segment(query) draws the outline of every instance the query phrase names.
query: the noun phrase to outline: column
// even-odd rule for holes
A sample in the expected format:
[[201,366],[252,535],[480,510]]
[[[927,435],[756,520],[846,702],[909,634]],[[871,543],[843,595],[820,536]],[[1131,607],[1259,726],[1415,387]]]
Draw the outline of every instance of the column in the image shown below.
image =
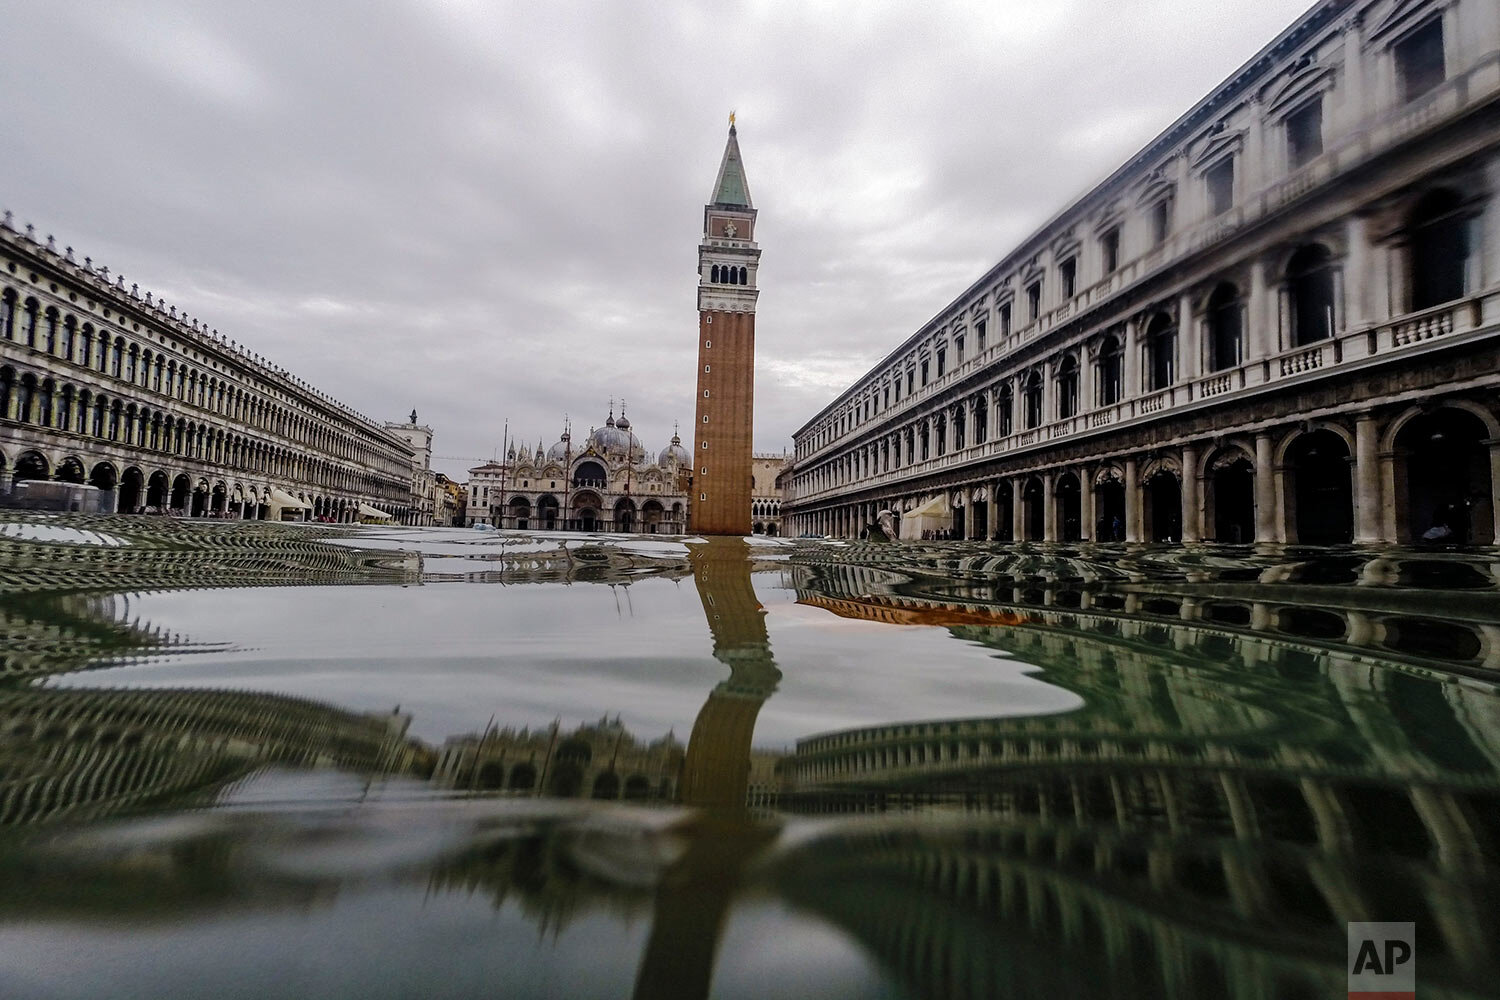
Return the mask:
[[1184,292],[1179,298],[1178,353],[1180,368],[1178,382],[1189,383],[1196,380],[1202,369],[1203,338],[1194,313],[1192,295]]
[[1080,539],[1086,541],[1092,539],[1095,533],[1095,520],[1093,512],[1093,487],[1091,479],[1091,470],[1087,467],[1080,467],[1077,471],[1080,487]]
[[1247,360],[1260,360],[1276,353],[1275,346],[1276,340],[1273,327],[1274,312],[1271,307],[1271,294],[1268,287],[1267,274],[1269,264],[1264,258],[1254,260],[1251,269],[1251,283],[1248,303]]
[[1377,542],[1383,540],[1380,522],[1381,502],[1380,477],[1378,453],[1378,429],[1373,413],[1366,411],[1356,415],[1355,480],[1354,500],[1355,504],[1355,541],[1361,543]]
[[1280,540],[1280,534],[1275,519],[1274,475],[1271,436],[1267,433],[1258,433],[1255,439],[1255,509],[1256,543],[1265,543]]
[[1495,503],[1500,497],[1500,439],[1488,441],[1490,467],[1491,489],[1491,505],[1493,517],[1493,541],[1500,541],[1500,504]]
[[1368,293],[1371,263],[1367,220],[1357,212],[1349,216],[1346,223],[1348,251],[1343,270],[1344,307],[1345,313],[1344,329],[1351,331],[1363,329],[1370,321]]
[[[1492,201],[1481,217],[1483,229],[1479,237],[1480,246],[1477,251],[1482,269],[1480,287],[1490,287],[1500,283],[1500,207]],[[1500,191],[1500,158],[1491,157],[1485,170],[1487,186],[1491,192]]]
[[1185,445],[1182,449],[1182,542],[1187,543],[1201,541],[1201,507],[1198,471],[1198,451],[1195,445]]
[[1137,464],[1134,457],[1127,457],[1124,463],[1124,481],[1126,542],[1141,542],[1141,520],[1142,508],[1139,485]]
[[1122,400],[1133,400],[1139,396],[1141,387],[1139,374],[1140,362],[1140,320],[1132,317],[1125,325],[1125,339],[1123,347],[1123,375]]
[[1051,470],[1042,474],[1044,515],[1043,522],[1043,540],[1050,542],[1056,541],[1058,537],[1058,506],[1054,490],[1055,482],[1055,475]]
[[1018,542],[1025,538],[1025,530],[1023,492],[1023,480],[1020,476],[1011,481],[1011,486],[1013,498],[1012,525],[1012,540]]
[[998,532],[998,517],[999,503],[998,498],[999,490],[1003,488],[1003,483],[998,482],[991,485],[986,492],[989,498],[986,510],[986,522],[984,540],[994,539]]

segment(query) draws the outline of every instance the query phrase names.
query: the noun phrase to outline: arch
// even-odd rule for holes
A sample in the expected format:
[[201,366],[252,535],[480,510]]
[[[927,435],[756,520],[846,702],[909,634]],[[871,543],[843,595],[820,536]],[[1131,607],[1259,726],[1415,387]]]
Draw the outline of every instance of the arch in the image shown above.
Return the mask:
[[1070,354],[1063,357],[1057,368],[1058,415],[1059,419],[1066,419],[1076,415],[1079,408],[1079,368],[1077,360]]
[[636,507],[633,501],[627,498],[622,498],[615,503],[613,512],[614,530],[622,532],[629,532],[634,530],[636,517]]
[[99,508],[100,513],[112,513],[116,511],[116,487],[118,483],[118,473],[114,465],[109,462],[99,462],[92,468],[88,482],[100,491]]
[[221,515],[226,512],[228,504],[228,488],[226,483],[221,480],[215,483],[211,491],[210,511],[216,515]]
[[1284,443],[1282,465],[1287,540],[1307,544],[1342,544],[1352,541],[1354,528],[1351,448],[1347,439],[1326,425],[1293,435]]
[[504,788],[504,765],[496,761],[486,761],[478,770],[473,781],[477,787],[484,790],[499,790]]
[[1214,289],[1206,302],[1207,349],[1208,367],[1210,371],[1221,371],[1237,366],[1243,358],[1243,327],[1244,305],[1238,287],[1231,282],[1220,282]]
[[1022,391],[1024,415],[1024,427],[1029,430],[1040,426],[1044,415],[1044,388],[1042,374],[1034,368],[1026,378]]
[[547,794],[560,798],[570,798],[578,796],[582,790],[583,778],[583,769],[576,763],[559,760],[552,767],[548,782]]
[[49,475],[50,465],[46,457],[39,451],[32,450],[21,453],[17,458],[14,467],[13,478],[14,483],[26,480],[46,480]]
[[1118,465],[1111,463],[1103,466],[1096,473],[1093,479],[1095,522],[1094,541],[1120,542],[1126,540],[1126,502],[1123,472]]
[[607,473],[603,464],[593,459],[587,459],[578,463],[574,470],[572,484],[574,488],[586,487],[605,488],[607,483]]
[[537,522],[536,527],[545,530],[557,530],[558,524],[559,500],[551,494],[544,494],[537,499],[536,506],[536,516]]
[[145,481],[143,471],[138,467],[132,466],[125,469],[120,482],[117,507],[120,512],[127,513],[139,513],[144,506],[143,499]]
[[1158,463],[1154,472],[1144,477],[1142,486],[1144,519],[1152,541],[1163,542],[1177,542],[1181,540],[1182,517],[1182,500],[1181,481],[1176,470],[1165,463]]
[[607,771],[596,775],[589,796],[594,799],[610,800],[619,798],[621,785],[618,775],[611,771]]
[[528,498],[519,495],[511,498],[506,507],[506,516],[510,518],[510,527],[525,531],[529,526],[531,511],[531,505]]
[[1045,537],[1045,509],[1046,495],[1044,486],[1040,478],[1032,477],[1026,481],[1022,491],[1023,511],[1023,525],[1024,541],[1039,541]]
[[[1009,436],[1014,430],[1014,395],[1011,386],[1007,383],[1001,387],[996,397],[996,413],[999,436],[1004,437]],[[907,449],[910,453],[910,445]]]
[[643,774],[633,774],[627,778],[624,787],[624,799],[638,801],[647,799],[650,795],[650,782]]
[[192,487],[191,481],[187,475],[179,474],[173,479],[170,501],[172,512],[180,514],[186,512],[189,503]]
[[1493,417],[1485,419],[1468,406],[1442,405],[1403,420],[1393,439],[1393,497],[1397,510],[1397,536],[1400,541],[1434,541],[1455,544],[1489,544],[1494,540],[1493,487],[1490,458]]
[[1081,517],[1081,488],[1078,476],[1072,472],[1064,472],[1057,478],[1054,489],[1057,506],[1057,512],[1059,539],[1064,542],[1076,542],[1082,540],[1084,528]]
[[1286,271],[1286,282],[1291,328],[1291,347],[1301,347],[1329,338],[1336,325],[1335,281],[1334,277],[1335,267],[1331,251],[1320,242],[1301,246],[1289,259]]
[[1437,188],[1425,194],[1409,212],[1406,220],[1408,243],[1408,300],[1411,311],[1422,310],[1461,298],[1466,294],[1470,248],[1468,212],[1462,197],[1450,188]]
[[1096,405],[1103,406],[1113,405],[1119,402],[1123,396],[1123,349],[1120,339],[1111,334],[1106,336],[1101,343],[1098,358],[1098,373],[1096,393]]
[[159,511],[166,507],[169,490],[169,481],[166,472],[159,470],[152,473],[147,483],[146,498],[146,505],[148,510]]
[[1248,543],[1255,540],[1255,477],[1253,456],[1239,446],[1220,448],[1208,457],[1204,469],[1204,497],[1212,540],[1228,544]]
[[642,505],[641,512],[642,529],[648,533],[656,533],[665,519],[665,512],[662,502],[655,500],[648,500]]
[[537,774],[535,766],[528,762],[524,762],[512,768],[508,784],[509,789],[513,791],[530,791],[536,786]]
[[1156,312],[1147,323],[1143,339],[1146,357],[1146,375],[1148,391],[1159,391],[1169,387],[1175,382],[1176,364],[1177,330],[1170,317],[1164,312]]
[[82,460],[75,456],[69,456],[58,465],[55,477],[58,481],[80,484],[86,483],[87,475]]

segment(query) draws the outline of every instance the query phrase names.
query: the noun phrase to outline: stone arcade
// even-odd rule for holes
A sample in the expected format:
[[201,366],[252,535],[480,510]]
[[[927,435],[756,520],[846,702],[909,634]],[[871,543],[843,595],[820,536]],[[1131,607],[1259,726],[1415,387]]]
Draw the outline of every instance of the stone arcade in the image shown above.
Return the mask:
[[1500,204],[1500,8],[1491,0],[1329,0],[1319,3],[1113,174],[1038,230],[796,432],[786,531],[853,537],[885,511],[935,513],[955,538],[1333,543],[1438,540],[1487,544],[1497,539],[1500,470]]

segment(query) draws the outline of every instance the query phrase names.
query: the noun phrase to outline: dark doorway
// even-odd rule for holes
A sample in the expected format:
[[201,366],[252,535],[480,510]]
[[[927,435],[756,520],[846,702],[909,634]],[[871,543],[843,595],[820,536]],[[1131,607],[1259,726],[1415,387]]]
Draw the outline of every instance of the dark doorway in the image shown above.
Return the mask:
[[1252,463],[1242,455],[1222,459],[1213,464],[1210,477],[1214,515],[1214,539],[1220,543],[1241,544],[1254,541],[1255,521],[1254,486],[1254,471]]
[[116,496],[117,476],[115,468],[110,463],[98,463],[92,470],[89,482],[99,490],[99,512],[104,513],[114,513],[116,509]]
[[988,540],[987,535],[988,515],[989,505],[987,501],[975,501],[972,505],[972,525],[970,531],[970,538],[982,540]]
[[1144,492],[1146,521],[1151,530],[1151,540],[1159,542],[1177,542],[1181,540],[1182,507],[1180,482],[1174,473],[1162,470],[1151,477],[1146,484]]
[[1056,489],[1056,499],[1058,509],[1060,540],[1066,542],[1076,542],[1082,539],[1081,506],[1081,492],[1078,478],[1074,474],[1068,473],[1059,478]]
[[160,509],[166,505],[168,489],[168,478],[164,472],[159,471],[152,474],[149,480],[146,497],[146,506]]
[[965,538],[965,508],[961,506],[953,507],[952,515],[953,525],[951,537],[955,539],[961,539]]
[[1096,486],[1095,503],[1097,513],[1095,541],[1124,541],[1126,536],[1126,511],[1124,486],[1121,481],[1110,479]]
[[44,479],[48,478],[48,464],[46,459],[37,452],[28,452],[21,455],[17,460],[13,476],[14,482]]
[[1286,467],[1292,478],[1292,494],[1296,541],[1305,544],[1341,544],[1351,542],[1353,535],[1353,513],[1350,458],[1347,446],[1340,436],[1326,429],[1301,435],[1287,452]]
[[178,475],[173,483],[171,502],[171,507],[176,511],[185,510],[188,504],[192,484],[186,475]]
[[1025,540],[1035,541],[1044,539],[1045,529],[1045,490],[1041,480],[1033,478],[1026,483],[1023,492],[1023,511]]
[[1489,544],[1492,540],[1491,488],[1487,436],[1483,422],[1472,413],[1452,408],[1445,408],[1413,418],[1396,437],[1395,447],[1398,470],[1398,497],[1404,472],[1406,501],[1404,537],[1414,541],[1421,540],[1460,544]]
[[127,513],[135,513],[138,507],[142,507],[142,495],[144,484],[144,474],[139,468],[130,467],[125,472],[121,480],[119,494],[119,511]]
[[998,508],[997,513],[997,533],[1001,541],[1014,542],[1014,502],[1013,489],[1008,481],[997,487],[996,503]]

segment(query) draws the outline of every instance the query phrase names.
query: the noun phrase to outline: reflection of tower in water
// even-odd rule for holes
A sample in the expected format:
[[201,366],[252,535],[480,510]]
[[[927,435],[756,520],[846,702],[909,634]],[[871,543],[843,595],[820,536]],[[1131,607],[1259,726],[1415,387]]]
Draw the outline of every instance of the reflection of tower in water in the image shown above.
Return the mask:
[[762,704],[774,691],[781,677],[772,657],[763,610],[755,595],[750,576],[749,549],[743,539],[721,538],[690,547],[695,581],[713,639],[714,657],[730,668],[731,676],[712,691],[695,721],[689,741],[681,786],[681,797],[684,804],[728,808],[742,808],[746,800],[753,729]]
[[772,659],[763,610],[754,593],[750,573],[749,547],[742,538],[721,537],[689,546],[695,580],[713,640],[714,657],[731,668],[730,677],[713,689],[696,719],[690,737],[680,786],[682,803],[708,809],[698,821],[703,826],[682,859],[663,878],[656,895],[652,930],[638,974],[635,997],[707,997],[722,926],[746,864],[774,836],[774,827],[750,822],[745,810],[753,730],[761,705],[774,691],[781,676]]

